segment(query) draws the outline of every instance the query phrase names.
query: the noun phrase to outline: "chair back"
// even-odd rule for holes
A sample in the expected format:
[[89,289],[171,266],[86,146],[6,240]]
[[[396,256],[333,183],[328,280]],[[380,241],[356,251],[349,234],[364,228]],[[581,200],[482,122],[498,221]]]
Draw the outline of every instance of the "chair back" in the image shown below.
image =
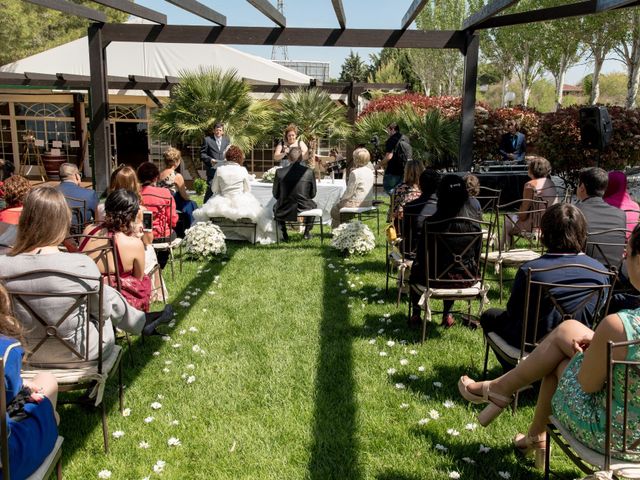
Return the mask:
[[620,272],[626,253],[626,240],[628,232],[625,228],[617,228],[588,233],[585,253],[589,256],[597,260],[609,269],[615,269]]
[[398,248],[401,254],[403,259],[411,259],[415,258],[418,243],[420,240],[423,227],[426,217],[420,214],[405,213],[399,221],[400,228],[398,234],[401,238],[401,242],[398,244]]
[[479,194],[475,197],[480,204],[483,214],[489,214],[494,215],[498,205],[500,204],[501,189],[495,189],[483,186],[480,186]]
[[[605,440],[605,458],[604,471],[610,470],[612,457],[623,459],[631,457],[640,458],[640,432],[635,428],[630,428],[630,424],[638,426],[636,421],[629,422],[628,419],[632,416],[629,411],[630,403],[635,401],[637,409],[638,398],[631,389],[635,389],[640,381],[640,360],[629,359],[615,360],[615,351],[623,349],[640,348],[640,339],[632,341],[616,342],[609,341],[607,347],[606,409]],[[621,425],[622,431],[615,432],[613,426],[614,419]],[[619,402],[614,406],[614,395]],[[629,384],[632,379],[634,383],[633,387]]]
[[65,199],[72,213],[71,220],[70,234],[73,235],[82,233],[87,224],[87,208],[85,200],[65,195]]
[[[552,315],[559,323],[568,319],[575,319],[584,322],[590,322],[592,329],[607,314],[617,274],[615,271],[601,270],[582,264],[565,264],[539,269],[527,268],[524,300],[523,323],[521,341],[520,358],[537,346],[539,337],[544,336],[548,331],[539,332],[541,324],[549,321]],[[549,275],[549,272],[555,272],[550,275],[556,278],[567,278],[567,283],[546,282],[536,279],[543,275]],[[594,275],[600,275],[607,280],[602,283],[596,283],[593,279],[575,280],[583,275],[585,279]],[[557,325],[546,325],[550,330]]]
[[[512,237],[511,245],[515,245],[518,239],[524,239],[527,243],[527,247],[532,250],[542,250],[540,230],[541,219],[547,208],[547,202],[538,198],[531,199],[520,199],[504,204],[497,206],[497,221],[498,237],[502,239],[500,228],[506,229],[509,224]],[[518,225],[516,216],[523,205],[528,206],[526,211],[527,217],[527,221],[523,228],[522,224]],[[500,241],[500,252],[505,248]]]
[[[425,221],[424,227],[426,283],[426,288],[461,288],[473,286],[479,282],[483,284],[488,250],[488,243],[483,241],[483,230],[488,231],[490,236],[492,227],[490,223],[466,217],[456,217],[451,219],[434,222]],[[484,247],[484,255],[481,255]]]
[[[28,342],[24,363],[35,368],[79,368],[96,365],[96,360],[91,360],[90,337],[95,336],[91,329],[97,327],[98,334],[97,345],[97,362],[98,374],[102,373],[102,351],[104,318],[102,310],[103,300],[103,283],[98,276],[76,274],[48,269],[40,269],[13,275],[0,277],[11,297],[14,315],[22,325],[31,325],[25,336]],[[52,286],[51,290],[43,291],[33,291],[33,277],[40,278],[48,278],[54,286],[59,278],[65,277],[78,286],[71,291],[67,288],[62,291]],[[46,360],[47,348],[53,345],[64,348],[70,355],[68,361]],[[61,328],[62,324],[69,319],[73,325]],[[75,325],[77,329],[69,334]],[[39,353],[39,358],[31,359]],[[55,313],[59,318],[52,318]]]
[[[145,208],[153,213],[153,232],[154,240],[169,238],[173,229],[172,218],[172,212],[175,212],[174,201],[172,194],[167,197],[145,192],[142,196],[142,204]],[[171,192],[166,188],[169,193]]]
[[119,254],[116,241],[114,236],[106,236],[83,234],[69,236],[66,240],[66,245],[74,245],[78,248],[71,253],[82,253],[92,258],[101,272],[104,280],[110,286],[121,292],[120,271],[118,263],[116,258]]
[[9,446],[9,434],[6,411],[7,411],[6,390],[6,383],[4,379],[5,369],[5,363],[11,348],[15,348],[14,345],[18,346],[21,344],[17,341],[13,344],[11,344],[0,358],[0,377],[2,380],[0,383],[0,436],[0,455],[1,463],[0,467],[3,479],[8,480],[10,479]]

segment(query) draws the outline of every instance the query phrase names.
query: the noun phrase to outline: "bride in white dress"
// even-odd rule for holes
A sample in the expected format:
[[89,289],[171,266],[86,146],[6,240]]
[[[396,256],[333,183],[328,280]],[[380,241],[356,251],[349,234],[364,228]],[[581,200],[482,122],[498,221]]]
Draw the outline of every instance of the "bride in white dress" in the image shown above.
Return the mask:
[[[262,206],[250,191],[249,181],[251,177],[246,168],[242,166],[245,156],[239,147],[231,145],[225,154],[226,162],[219,163],[211,186],[213,195],[202,207],[193,212],[195,221],[209,221],[210,218],[221,217],[235,221],[242,219],[248,219],[257,224],[256,241],[263,244],[275,242],[275,235],[273,227],[273,212]],[[245,229],[232,229],[224,228],[225,235],[230,239],[247,240],[252,234]]]

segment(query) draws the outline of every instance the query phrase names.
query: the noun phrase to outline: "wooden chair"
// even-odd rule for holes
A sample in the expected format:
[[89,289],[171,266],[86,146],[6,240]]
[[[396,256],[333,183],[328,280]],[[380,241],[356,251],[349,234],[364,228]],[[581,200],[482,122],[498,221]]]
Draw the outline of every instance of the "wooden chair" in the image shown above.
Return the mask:
[[[3,480],[11,480],[11,467],[9,459],[9,437],[10,433],[8,429],[7,417],[5,413],[7,411],[6,392],[6,386],[4,380],[0,384],[0,412],[3,412],[0,419],[0,433],[2,440],[0,444],[1,471]],[[55,468],[57,480],[62,480],[61,458],[63,438],[62,436],[58,436],[53,449],[34,473],[27,478],[27,480],[38,480],[50,478]],[[0,357],[0,378],[4,379],[5,363],[5,357]],[[19,341],[15,343],[19,346]],[[7,356],[8,350],[5,354]]]
[[[559,316],[561,321],[572,319],[590,321],[591,325],[596,325],[607,313],[613,290],[610,286],[615,284],[616,276],[615,272],[600,270],[585,265],[575,264],[567,264],[539,269],[528,268],[525,287],[521,342],[519,348],[512,346],[495,332],[485,332],[484,337],[486,342],[483,374],[483,379],[487,377],[488,361],[490,347],[501,358],[508,363],[515,366],[529,354],[536,346],[545,333],[539,333],[539,323],[555,310]],[[536,275],[570,269],[577,269],[587,274],[596,273],[608,278],[609,282],[604,284],[597,284],[592,282],[550,283],[536,280]],[[569,310],[566,305],[568,297],[573,301],[579,300],[573,310]],[[513,405],[513,411],[517,409],[518,393],[517,391]],[[587,310],[591,304],[593,308],[591,312]]]
[[[156,252],[168,252],[169,256],[169,262],[172,274],[172,278],[175,278],[174,265],[174,249],[181,248],[182,238],[160,237],[157,236],[157,232],[173,232],[173,228],[171,220],[171,212],[174,211],[174,200],[172,196],[164,197],[146,192],[143,196],[142,205],[153,213],[154,223],[154,239],[152,245]],[[182,254],[179,257],[179,264],[180,272],[182,272]]]
[[[499,277],[499,290],[501,303],[503,298],[503,270],[507,267],[518,267],[527,262],[538,258],[543,254],[540,231],[540,220],[547,208],[547,204],[544,200],[530,199],[519,199],[497,207],[496,216],[496,232],[498,240],[498,251],[487,252],[487,262],[494,265],[495,270]],[[519,209],[523,202],[529,202],[530,207],[527,212],[531,219],[529,228],[523,231],[517,227],[513,216]],[[504,225],[510,225],[513,239],[509,248],[504,245],[503,239]],[[513,248],[519,239],[526,243],[526,248]]]
[[[481,253],[483,248],[487,254],[488,245],[483,242],[483,230],[487,229],[491,235],[492,224],[465,217],[460,217],[436,222],[424,222],[424,237],[426,257],[424,260],[426,285],[412,284],[411,288],[414,293],[421,295],[420,302],[421,307],[425,312],[422,331],[422,343],[426,338],[426,324],[431,321],[432,315],[430,304],[431,299],[467,301],[468,306],[468,315],[471,315],[471,302],[475,299],[481,300],[478,317],[487,302],[486,295],[489,288],[485,285],[486,255],[482,258]],[[477,227],[477,231],[465,232],[441,232],[440,228],[452,222],[465,222]],[[469,287],[457,287],[461,283],[469,284]],[[454,279],[449,275],[452,271],[457,272]],[[409,315],[411,315],[411,301]]]
[[[39,325],[40,329],[33,328],[28,335],[29,343],[28,352],[25,356],[22,374],[23,378],[32,378],[42,371],[48,371],[57,378],[60,392],[83,390],[89,393],[77,402],[92,404],[101,408],[104,449],[108,454],[108,430],[105,404],[103,398],[107,380],[117,372],[118,378],[120,411],[123,409],[123,393],[121,364],[122,348],[115,344],[107,355],[103,354],[103,333],[104,323],[102,303],[104,285],[100,277],[79,274],[71,276],[67,273],[54,270],[38,270],[0,278],[11,295],[15,316],[21,323]],[[28,289],[29,281],[35,274],[50,277],[52,282],[61,277],[71,278],[78,286],[77,290],[60,293],[48,291],[37,292]],[[58,330],[71,314],[80,317],[82,321],[83,340],[82,345],[76,345],[65,339]],[[70,359],[62,362],[50,361],[45,358],[47,351],[53,344],[69,354]],[[59,319],[51,319],[51,310],[46,307],[52,301],[64,301],[69,305]],[[97,343],[97,360],[90,359],[89,342],[93,325],[97,325],[98,336]]]
[[[634,375],[637,383],[640,373],[640,361],[614,359],[614,352],[618,349],[634,347],[640,348],[640,340],[615,343],[609,340],[607,348],[607,373],[605,386],[606,392],[605,419],[605,436],[604,453],[599,452],[582,443],[577,439],[552,415],[547,426],[545,473],[544,478],[548,480],[550,476],[550,447],[553,440],[578,468],[588,475],[598,471],[604,471],[612,474],[614,478],[636,479],[640,478],[640,461],[624,460],[632,456],[640,459],[640,436],[638,432],[629,428],[627,422],[629,415],[629,402],[638,400],[629,390],[629,378]],[[621,432],[614,432],[612,424],[614,417],[620,419],[623,428]],[[616,409],[614,403],[614,394],[620,403]]]

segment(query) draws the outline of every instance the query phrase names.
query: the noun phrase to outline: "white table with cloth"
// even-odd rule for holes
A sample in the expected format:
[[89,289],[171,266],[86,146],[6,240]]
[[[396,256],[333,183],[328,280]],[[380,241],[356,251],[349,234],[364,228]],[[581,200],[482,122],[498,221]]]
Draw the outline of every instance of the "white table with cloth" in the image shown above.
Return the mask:
[[[316,182],[317,192],[314,200],[319,208],[323,210],[323,223],[327,224],[331,224],[331,217],[330,213],[333,206],[339,201],[346,189],[346,182],[342,179],[325,179]],[[252,193],[262,206],[272,206],[276,203],[272,195],[273,184],[254,181],[250,183]]]

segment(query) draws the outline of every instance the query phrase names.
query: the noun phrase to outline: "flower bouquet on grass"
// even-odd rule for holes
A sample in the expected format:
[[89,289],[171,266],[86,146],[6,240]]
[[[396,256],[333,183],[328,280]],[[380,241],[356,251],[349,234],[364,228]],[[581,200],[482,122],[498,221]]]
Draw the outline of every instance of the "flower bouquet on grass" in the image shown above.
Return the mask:
[[183,242],[187,252],[191,256],[199,259],[222,254],[225,254],[227,250],[225,240],[225,236],[219,226],[209,222],[199,222],[185,231],[185,236]]
[[272,183],[274,182],[276,170],[281,167],[276,166],[271,168],[265,172],[264,173],[262,177],[261,182],[266,183]]
[[368,226],[357,220],[352,220],[351,222],[342,224],[333,230],[333,237],[330,245],[337,249],[352,255],[363,255],[371,251],[375,248],[375,236]]

